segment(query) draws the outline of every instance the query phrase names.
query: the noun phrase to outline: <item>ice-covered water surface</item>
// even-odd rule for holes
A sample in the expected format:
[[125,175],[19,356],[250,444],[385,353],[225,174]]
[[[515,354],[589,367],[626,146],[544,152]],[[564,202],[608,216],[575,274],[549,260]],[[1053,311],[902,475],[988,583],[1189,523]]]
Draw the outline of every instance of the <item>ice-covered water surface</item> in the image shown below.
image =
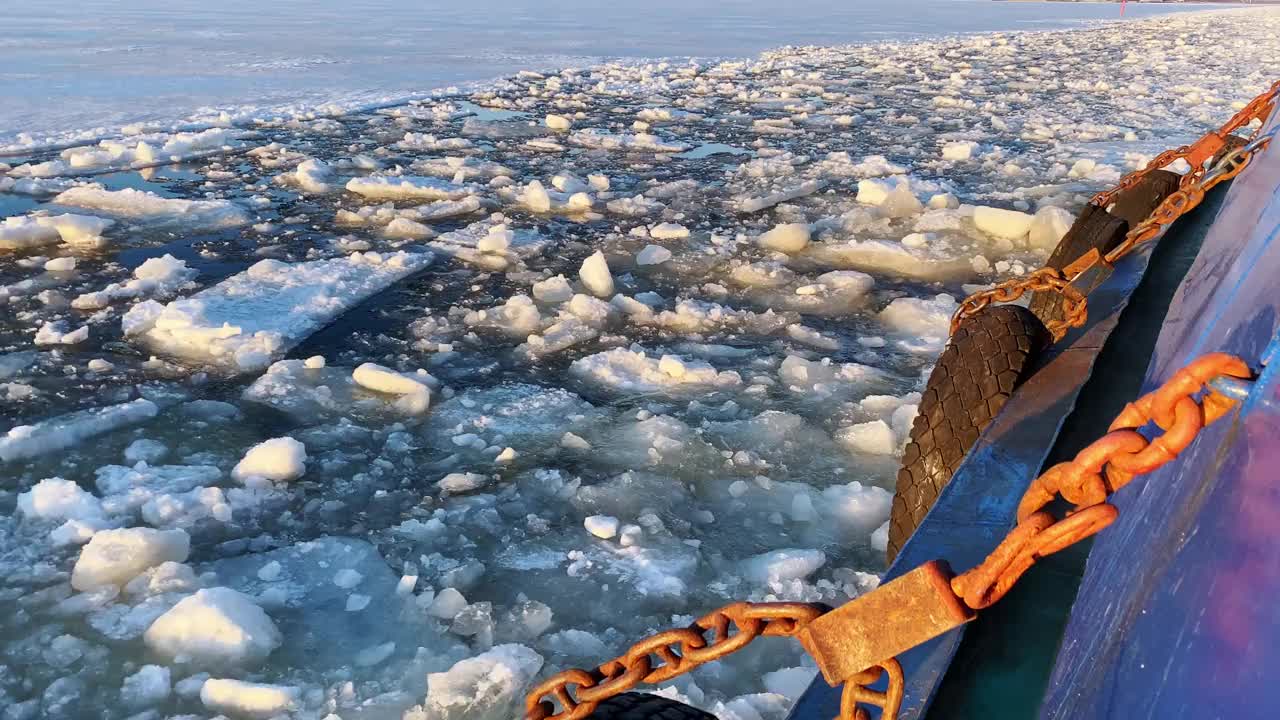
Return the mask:
[[[71,4],[6,2],[4,36],[0,41],[0,147],[14,143],[18,134],[99,136],[139,122],[168,127],[181,118],[205,124],[320,108],[323,112],[425,96],[433,89],[490,79],[523,69],[555,69],[619,58],[743,56],[787,44],[834,44],[945,33],[1065,27],[1082,22],[1119,19],[1119,9],[1108,5],[1023,3],[992,7],[989,0],[861,0],[849,3],[797,0],[780,13],[775,3],[753,0],[695,3],[661,0],[639,3],[600,3],[589,0],[561,0],[552,7],[513,0],[479,0],[462,4],[397,0],[277,0],[270,3],[227,0],[205,6],[156,0],[80,0]],[[1188,8],[1169,4],[1130,6],[1129,17],[1149,16]]]
[[[257,123],[219,134],[155,134],[20,157],[0,180],[0,299],[7,310],[0,328],[0,597],[11,611],[0,618],[0,703],[14,718],[145,717],[504,719],[529,683],[564,666],[596,664],[652,630],[681,624],[732,599],[846,600],[876,585],[895,470],[924,380],[962,293],[1038,266],[1088,196],[1162,149],[1191,140],[1266,86],[1280,61],[1280,13],[1260,11],[1175,16],[1086,30],[773,51],[751,61],[614,65],[550,74],[525,72],[469,96],[327,118]],[[706,668],[661,690],[729,719],[781,719],[812,671],[797,647],[775,641]]]

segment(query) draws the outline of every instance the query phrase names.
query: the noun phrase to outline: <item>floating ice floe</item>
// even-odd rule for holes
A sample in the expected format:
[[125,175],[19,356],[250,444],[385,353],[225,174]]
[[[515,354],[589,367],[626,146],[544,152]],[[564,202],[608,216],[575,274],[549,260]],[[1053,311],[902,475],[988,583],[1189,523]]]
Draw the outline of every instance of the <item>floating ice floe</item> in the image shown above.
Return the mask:
[[415,161],[411,166],[414,172],[451,180],[456,183],[478,180],[487,180],[500,177],[509,177],[516,174],[515,170],[502,164],[473,157],[462,157],[451,156],[443,158],[427,158]]
[[331,188],[330,182],[334,175],[333,169],[326,163],[314,158],[308,158],[297,165],[295,169],[287,173],[277,176],[278,181],[286,185],[296,187],[306,192],[316,194],[329,192]]
[[429,243],[429,247],[444,254],[487,269],[502,270],[524,259],[541,253],[551,241],[535,228],[511,228],[502,216],[494,217],[473,223],[461,229],[446,233]]
[[259,663],[282,643],[282,635],[265,611],[248,596],[226,587],[214,587],[200,590],[182,600],[161,616],[147,629],[144,638],[149,649],[172,662],[196,668],[237,668]]
[[186,286],[197,274],[195,270],[189,268],[184,260],[175,259],[172,255],[167,254],[158,258],[149,258],[135,269],[133,278],[123,283],[112,283],[101,290],[82,294],[72,301],[72,307],[79,310],[91,310],[107,307],[111,302],[121,300],[132,300],[144,297],[161,297],[173,295]]
[[73,569],[71,580],[72,587],[82,592],[92,590],[105,585],[122,586],[147,569],[168,562],[184,562],[190,552],[190,537],[184,530],[155,530],[148,527],[97,531],[82,549]]
[[116,219],[155,224],[192,226],[211,229],[240,226],[249,223],[249,217],[245,210],[229,200],[191,200],[161,197],[152,193],[130,188],[115,191],[83,186],[73,188],[57,195],[51,202],[56,205],[82,208],[100,213]]
[[29,458],[73,447],[87,439],[124,427],[140,423],[155,417],[159,410],[155,403],[145,398],[126,403],[74,412],[42,421],[36,424],[13,427],[0,440],[0,460],[12,461]]
[[136,140],[104,140],[95,146],[79,146],[61,151],[60,159],[18,166],[11,171],[14,175],[29,177],[52,177],[102,172],[111,170],[144,168],[190,160],[243,147],[242,139],[244,131],[221,128],[213,128],[202,132],[177,134]]
[[122,319],[125,334],[154,351],[226,372],[242,372],[264,368],[274,359],[369,296],[426,267],[434,260],[432,254],[399,252],[394,254],[358,253],[345,257],[292,264],[267,259],[205,291],[164,305],[149,300],[133,307]]
[[33,215],[9,217],[0,222],[0,250],[24,250],[62,242],[81,247],[97,247],[103,244],[102,234],[114,224],[112,220],[90,216],[67,214],[52,215],[37,214]]
[[373,176],[351,179],[345,186],[348,191],[372,199],[404,200],[408,199],[427,200],[459,200],[475,193],[473,188],[432,177],[410,176]]
[[249,449],[241,460],[232,470],[231,474],[234,479],[247,483],[253,478],[262,478],[279,482],[288,481],[299,477],[305,473],[307,456],[305,445],[290,437],[281,437],[264,441]]
[[646,133],[632,134],[611,132],[594,127],[572,132],[569,138],[569,142],[583,147],[616,150],[638,151],[656,153],[678,153],[689,149],[688,145],[682,143],[662,140],[659,136]]
[[709,364],[698,361],[691,361],[669,354],[651,358],[646,351],[618,348],[599,353],[574,361],[570,368],[571,373],[588,383],[611,391],[630,394],[658,394],[677,395],[735,388],[742,384],[741,375],[732,371],[719,371]]
[[297,708],[301,701],[301,690],[297,687],[247,682],[235,679],[210,678],[204,681],[200,688],[200,699],[206,709],[218,713],[223,713],[238,717],[257,718],[277,717]]
[[947,294],[938,294],[933,299],[897,298],[880,312],[880,320],[899,337],[898,344],[907,351],[933,355],[939,353],[945,345],[950,334],[950,321],[959,304],[954,297]]

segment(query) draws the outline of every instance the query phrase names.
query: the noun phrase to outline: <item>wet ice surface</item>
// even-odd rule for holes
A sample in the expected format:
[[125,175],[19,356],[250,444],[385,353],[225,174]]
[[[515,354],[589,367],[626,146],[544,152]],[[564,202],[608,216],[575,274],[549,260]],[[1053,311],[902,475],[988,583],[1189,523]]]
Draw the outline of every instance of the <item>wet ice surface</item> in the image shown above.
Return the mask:
[[[138,170],[139,147],[34,153],[0,176],[8,248],[0,256],[1,463],[0,570],[0,702],[12,718],[169,717],[507,718],[528,683],[567,666],[596,664],[652,630],[681,624],[732,599],[843,601],[876,585],[897,459],[956,300],[971,288],[1035,269],[1089,195],[1164,148],[1191,140],[1266,86],[1280,58],[1274,11],[1169,17],[1102,29],[767,53],[757,60],[712,64],[615,65],[551,75],[524,73],[466,97],[324,119],[248,125],[219,145],[157,136],[149,146],[189,151],[185,163]],[[731,719],[782,718],[811,670],[797,646],[770,640],[662,690]]]

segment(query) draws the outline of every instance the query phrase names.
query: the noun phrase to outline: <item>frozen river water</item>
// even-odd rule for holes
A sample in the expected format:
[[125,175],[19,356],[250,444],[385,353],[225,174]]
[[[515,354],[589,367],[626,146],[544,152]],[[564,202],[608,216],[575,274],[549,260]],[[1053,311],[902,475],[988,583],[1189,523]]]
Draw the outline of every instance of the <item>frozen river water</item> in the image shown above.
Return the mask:
[[[24,21],[1,41],[25,54],[78,33],[111,49],[49,88],[67,94],[44,105],[124,121],[179,91],[195,102],[341,102],[313,112],[236,112],[175,128],[171,116],[105,139],[52,145],[20,137],[0,160],[0,686],[0,720],[212,720],[509,720],[529,685],[567,666],[593,666],[649,632],[682,624],[733,599],[844,602],[879,582],[896,467],[959,296],[1039,267],[1090,195],[1162,150],[1200,136],[1274,81],[1280,62],[1280,9],[1177,13],[1120,24],[778,49],[732,60],[618,61],[545,72],[552,46],[585,58],[655,52],[743,53],[782,41],[827,43],[915,29],[876,15],[842,36],[804,34],[835,25],[802,3],[775,23],[764,11],[733,11],[723,33],[682,40],[650,16],[586,11],[559,26],[536,12],[474,22],[475,33],[528,25],[540,39],[503,58],[483,48],[514,45],[510,36],[445,33],[449,43],[417,44],[411,19],[347,3],[341,32],[308,27],[268,2],[228,23],[89,9],[41,32]],[[781,720],[815,670],[796,644],[764,642],[660,689],[728,720]],[[347,94],[385,67],[383,95],[520,69],[477,88],[384,108]],[[1010,27],[1043,27],[1116,7],[998,5]],[[350,50],[323,50],[301,37],[340,37]],[[997,5],[928,2],[943,14]],[[96,86],[102,112],[70,98]],[[88,127],[70,113],[42,126]],[[966,16],[952,28],[991,28]]]
[[[567,0],[548,3],[501,0],[458,2],[390,0],[225,0],[203,3],[150,0],[78,0],[72,4],[3,0],[0,4],[0,99],[0,146],[22,131],[35,135],[185,118],[205,108],[226,109],[235,115],[333,103],[358,105],[419,96],[434,89],[486,80],[520,70],[580,66],[618,58],[745,56],[782,45],[828,45],[953,33],[1061,28],[1119,19],[1118,5],[1091,3],[994,3],[989,0],[795,0],[782,6],[761,0],[614,2]],[[1131,18],[1198,9],[1205,6],[1130,3],[1126,15]]]

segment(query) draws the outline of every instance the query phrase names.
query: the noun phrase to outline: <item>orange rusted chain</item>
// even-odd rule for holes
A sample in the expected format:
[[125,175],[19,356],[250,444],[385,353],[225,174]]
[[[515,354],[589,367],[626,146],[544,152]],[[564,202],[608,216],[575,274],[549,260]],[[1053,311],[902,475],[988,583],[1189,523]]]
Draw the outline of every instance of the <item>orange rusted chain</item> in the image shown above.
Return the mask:
[[[1250,378],[1253,374],[1239,357],[1215,352],[1193,361],[1153,391],[1128,404],[1111,425],[1108,433],[1082,450],[1073,460],[1055,465],[1033,481],[1019,503],[1016,526],[981,564],[954,578],[943,561],[930,561],[833,611],[822,605],[798,603],[734,603],[704,616],[687,628],[661,632],[634,645],[627,653],[592,670],[570,669],[557,674],[537,686],[527,697],[524,720],[583,720],[603,701],[640,685],[664,682],[741,649],[760,636],[799,637],[831,685],[844,684],[839,720],[871,720],[870,708],[879,708],[881,720],[896,720],[906,685],[896,654],[970,621],[977,611],[998,602],[1037,561],[1101,531],[1114,522],[1120,512],[1108,497],[1138,474],[1150,472],[1178,457],[1207,425],[1224,416],[1238,402],[1207,388],[1214,377]],[[1059,495],[1075,506],[1060,520],[1045,509]],[[1149,440],[1137,431],[1152,422],[1165,432]],[[870,687],[887,679],[883,692]]]
[[[1082,326],[1087,320],[1087,297],[1072,283],[1095,265],[1110,266],[1146,243],[1156,238],[1172,223],[1198,206],[1212,188],[1237,176],[1248,166],[1254,156],[1265,149],[1275,137],[1275,131],[1264,136],[1257,133],[1246,145],[1229,152],[1209,172],[1190,172],[1186,177],[1192,180],[1165,198],[1149,217],[1131,229],[1117,246],[1105,254],[1088,255],[1063,270],[1048,267],[1042,268],[1024,277],[1008,280],[969,296],[960,303],[950,322],[952,335],[957,330],[961,322],[992,304],[1012,302],[1032,291],[1053,291],[1063,296],[1063,317],[1047,322],[1046,327],[1055,341],[1060,340],[1070,328]],[[1280,92],[1280,81],[1269,92],[1259,96],[1224,127],[1233,130],[1252,121],[1254,112],[1270,113]],[[1184,148],[1162,154],[1157,161],[1169,154],[1183,152]],[[1127,176],[1113,192],[1117,192],[1125,187]]]
[[1062,271],[1049,267],[1044,267],[1024,277],[1008,280],[966,298],[953,316],[951,323],[951,333],[954,334],[962,320],[973,315],[992,304],[1014,302],[1028,292],[1039,291],[1051,291],[1063,295],[1063,318],[1049,323],[1047,328],[1055,340],[1061,339],[1067,329],[1082,325],[1087,317],[1087,302],[1085,296],[1070,284],[1070,279],[1065,277]]
[[1095,194],[1090,203],[1106,209],[1120,193],[1132,187],[1153,171],[1166,167],[1179,159],[1186,159],[1192,170],[1184,178],[1184,184],[1189,184],[1197,173],[1203,174],[1203,164],[1221,151],[1226,144],[1226,137],[1256,120],[1265,120],[1274,109],[1276,98],[1280,91],[1280,80],[1256,97],[1217,130],[1207,133],[1194,143],[1163,152],[1154,158],[1144,167],[1125,175],[1112,189]]
[[792,637],[813,620],[829,610],[828,606],[805,603],[755,603],[737,602],[719,609],[700,618],[687,628],[665,631],[637,643],[624,655],[601,665],[594,671],[571,669],[552,676],[531,691],[526,700],[525,720],[580,720],[590,715],[601,701],[628,691],[642,683],[649,684],[661,683],[739,650],[760,636]]
[[[1112,522],[1119,512],[1105,500],[1138,474],[1149,473],[1176,458],[1208,424],[1221,417],[1235,402],[1211,390],[1202,401],[1195,398],[1213,377],[1251,378],[1250,370],[1240,358],[1222,353],[1212,353],[1197,359],[1152,392],[1127,405],[1104,436],[1082,449],[1073,460],[1055,465],[1031,483],[1017,507],[1018,524],[982,564],[952,580],[952,589],[971,607],[978,610],[997,602],[1035,561],[1100,531]],[[1064,520],[1057,520],[1043,509],[1059,494],[1075,506]],[[1151,441],[1136,430],[1153,420],[1165,432]]]
[[[878,665],[870,668],[847,680],[841,698],[839,720],[870,720],[870,715],[863,705],[871,705],[881,709],[881,720],[896,718],[905,694],[904,674],[900,662],[894,657]],[[888,676],[887,689],[883,692],[871,690],[869,686]]]
[[1199,178],[1195,183],[1178,189],[1163,200],[1146,220],[1130,230],[1123,241],[1105,255],[1104,260],[1107,264],[1113,264],[1139,246],[1155,238],[1169,225],[1199,205],[1208,191],[1214,187],[1239,175],[1249,164],[1254,156],[1268,146],[1273,136],[1269,135],[1259,138],[1242,147],[1227,153],[1213,170]]

